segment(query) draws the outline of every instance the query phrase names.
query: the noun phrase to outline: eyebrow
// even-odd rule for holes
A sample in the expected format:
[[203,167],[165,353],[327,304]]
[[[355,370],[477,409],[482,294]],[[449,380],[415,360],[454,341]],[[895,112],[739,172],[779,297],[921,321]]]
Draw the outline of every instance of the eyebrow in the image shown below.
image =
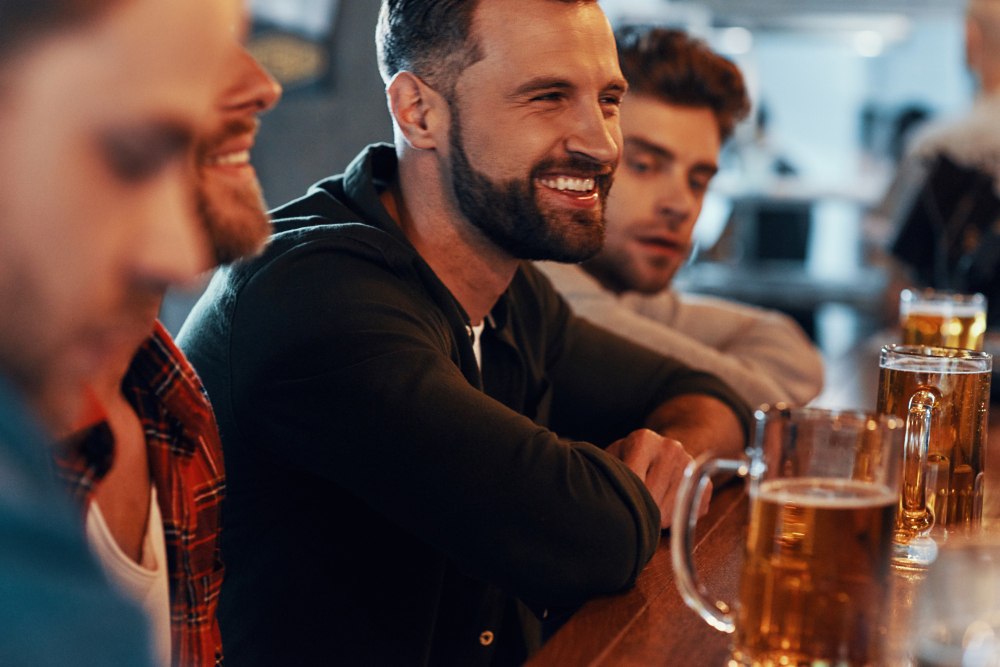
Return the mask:
[[[528,80],[520,85],[512,92],[511,97],[518,97],[528,95],[546,90],[573,90],[578,86],[562,78],[551,76],[539,76]],[[612,91],[624,94],[627,90],[628,86],[624,79],[609,81],[602,90],[604,92]]]
[[[662,146],[641,138],[628,136],[624,140],[624,144],[629,147],[637,148],[639,150],[657,155],[665,159],[676,159],[676,153]],[[692,171],[706,173],[709,175],[713,175],[717,173],[719,169],[715,163],[699,162],[694,165]]]

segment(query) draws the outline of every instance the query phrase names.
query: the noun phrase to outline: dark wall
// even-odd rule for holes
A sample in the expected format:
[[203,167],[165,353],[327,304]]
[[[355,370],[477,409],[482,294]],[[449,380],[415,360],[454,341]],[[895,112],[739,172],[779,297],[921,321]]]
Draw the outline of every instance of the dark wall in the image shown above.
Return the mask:
[[309,185],[329,175],[340,172],[362,147],[374,141],[392,141],[392,126],[385,102],[384,87],[377,68],[374,41],[374,33],[379,4],[378,0],[345,0],[340,3],[332,38],[331,82],[327,90],[290,90],[274,110],[264,116],[253,159],[269,206],[276,206],[302,194]]

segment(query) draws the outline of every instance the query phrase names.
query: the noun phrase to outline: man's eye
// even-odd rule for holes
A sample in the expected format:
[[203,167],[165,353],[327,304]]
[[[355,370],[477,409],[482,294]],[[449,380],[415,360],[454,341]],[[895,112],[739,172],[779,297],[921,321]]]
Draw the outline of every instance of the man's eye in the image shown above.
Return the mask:
[[558,101],[564,98],[564,94],[559,92],[551,92],[534,96],[530,101],[537,102],[551,102]]
[[110,132],[103,137],[104,154],[111,171],[122,181],[128,183],[139,183],[153,178],[177,160],[183,155],[190,143],[187,135],[181,131],[160,128],[151,130],[139,129],[131,129]]
[[659,165],[657,161],[647,158],[633,158],[626,160],[626,164],[630,171],[640,175],[652,173],[659,170]]
[[690,180],[690,187],[693,192],[700,195],[707,191],[711,179],[705,178],[696,178]]

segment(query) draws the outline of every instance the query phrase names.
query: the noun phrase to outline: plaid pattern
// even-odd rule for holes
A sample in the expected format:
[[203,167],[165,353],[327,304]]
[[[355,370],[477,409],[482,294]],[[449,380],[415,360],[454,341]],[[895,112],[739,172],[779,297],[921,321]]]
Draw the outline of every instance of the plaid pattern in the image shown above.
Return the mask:
[[[222,648],[216,612],[223,573],[220,551],[220,506],[225,489],[222,453],[216,422],[200,380],[159,321],[153,333],[137,353],[122,384],[123,393],[139,415],[146,437],[149,465],[163,519],[168,560],[171,608],[172,660],[173,665],[205,666],[222,664]],[[103,421],[70,440],[57,458],[57,471],[85,512],[95,486],[111,466],[114,442],[108,425]]]

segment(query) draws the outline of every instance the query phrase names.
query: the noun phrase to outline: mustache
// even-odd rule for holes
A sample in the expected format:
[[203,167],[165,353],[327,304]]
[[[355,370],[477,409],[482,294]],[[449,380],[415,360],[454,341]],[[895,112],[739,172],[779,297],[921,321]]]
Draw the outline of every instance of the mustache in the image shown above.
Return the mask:
[[537,177],[543,174],[552,172],[565,173],[569,175],[586,178],[591,177],[599,179],[606,178],[613,178],[615,165],[594,160],[581,156],[571,156],[566,158],[551,158],[545,159],[536,164],[532,170],[532,176]]
[[199,160],[206,157],[233,137],[248,134],[256,134],[261,122],[255,117],[241,117],[225,121],[200,141],[197,149]]

